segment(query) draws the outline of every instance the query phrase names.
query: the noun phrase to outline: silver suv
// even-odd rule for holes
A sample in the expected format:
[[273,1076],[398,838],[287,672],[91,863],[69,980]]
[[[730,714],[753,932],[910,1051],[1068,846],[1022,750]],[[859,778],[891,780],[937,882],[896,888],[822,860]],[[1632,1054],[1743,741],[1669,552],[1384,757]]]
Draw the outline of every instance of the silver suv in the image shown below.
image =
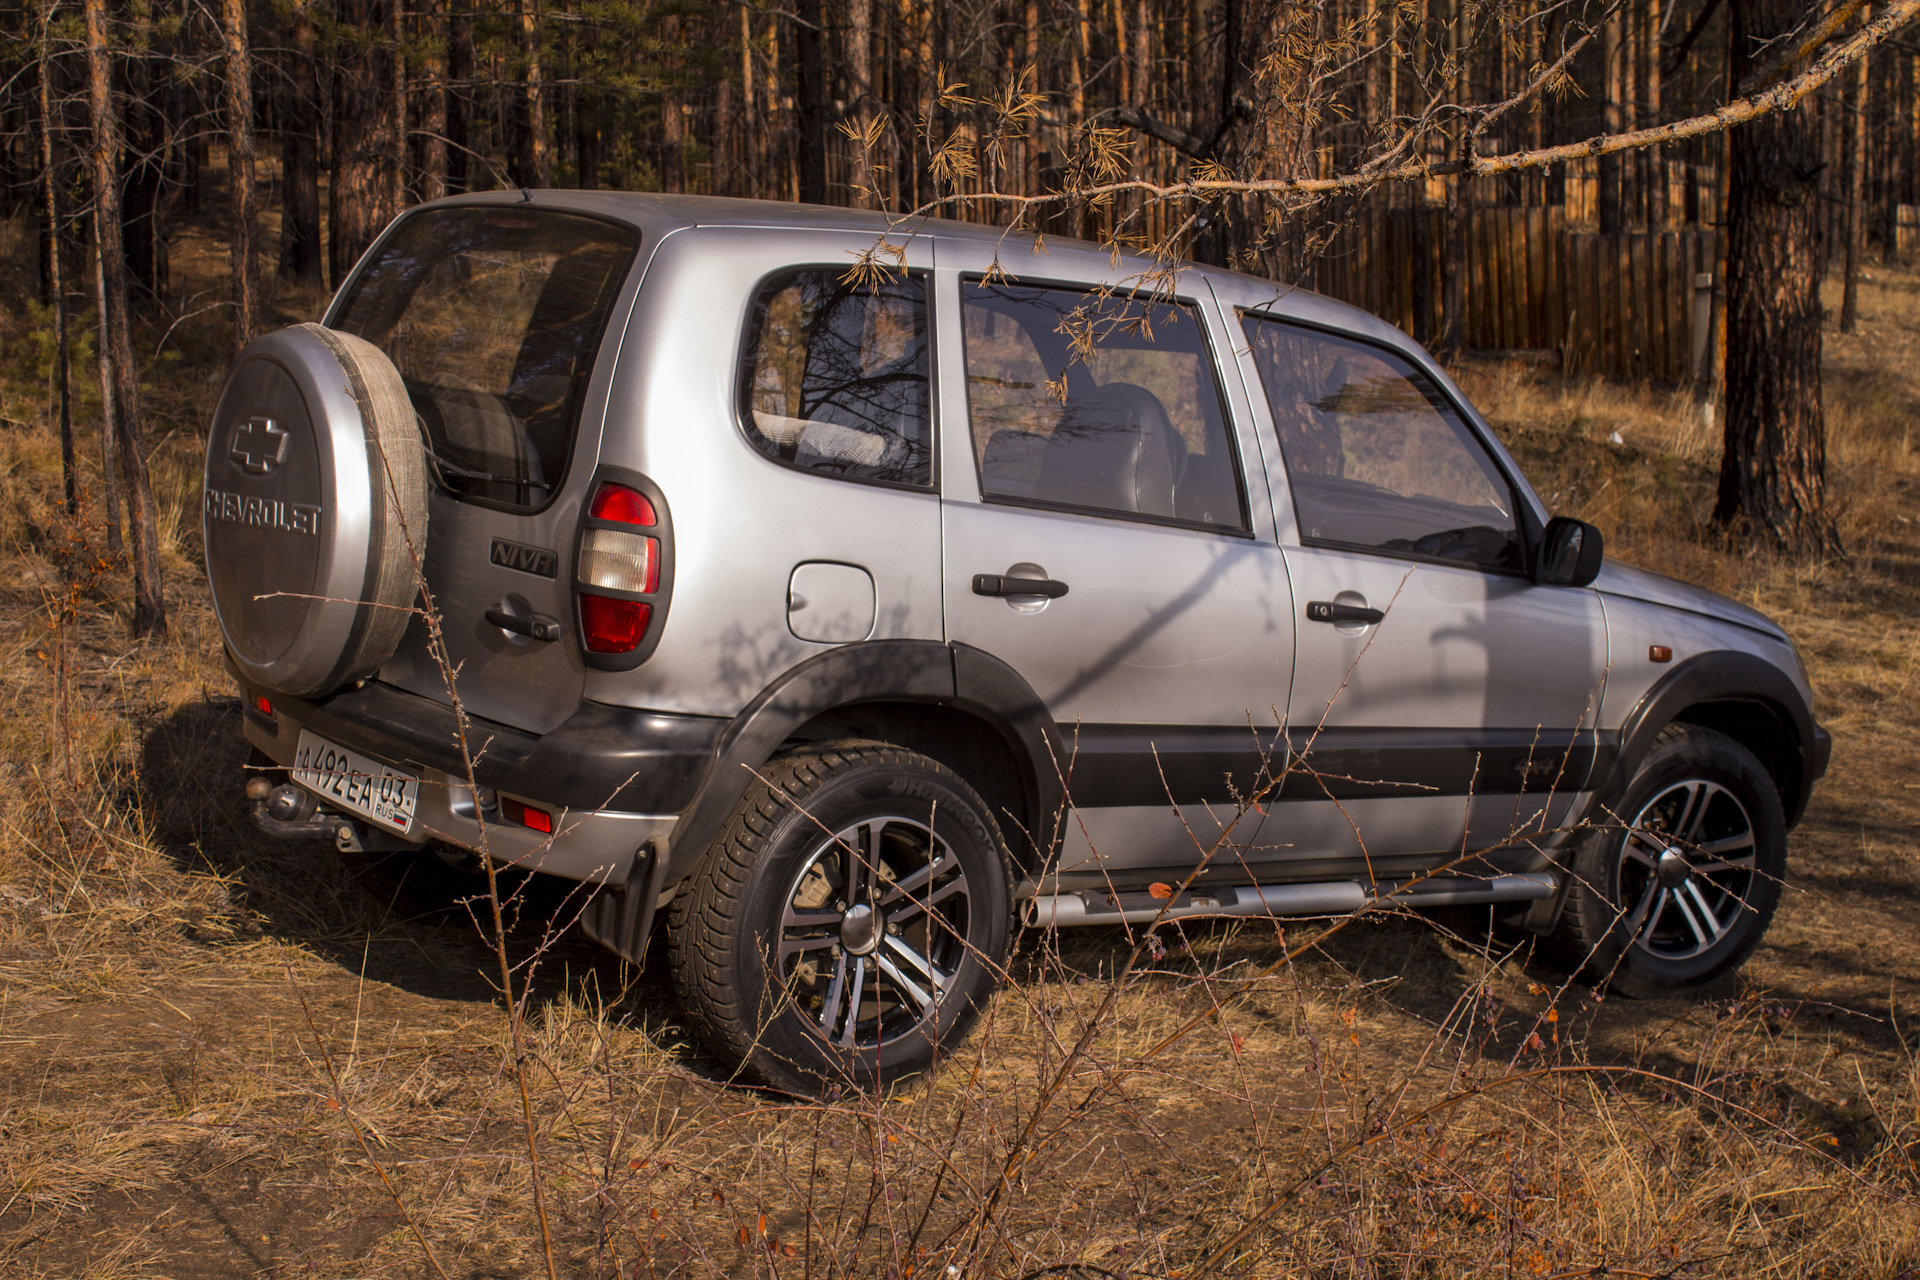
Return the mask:
[[960,1037],[1001,976],[1014,922],[1063,926],[1201,915],[1327,915],[1368,904],[1511,903],[1528,928],[1558,935],[1603,980],[1640,992],[1698,987],[1742,963],[1774,911],[1787,839],[1829,757],[1803,668],[1780,627],[1730,600],[1602,559],[1596,529],[1549,513],[1480,418],[1428,355],[1388,324],[1315,295],[1196,266],[1157,292],[1139,288],[1152,264],[949,222],[893,231],[877,215],[758,202],[626,194],[542,192],[454,198],[411,211],[385,231],[317,324],[264,336],[235,362],[211,429],[203,513],[208,570],[256,761],[247,794],[268,831],[372,849],[439,843],[596,887],[581,922],[594,939],[638,961],[661,912],[685,1009],[712,1048],[768,1085],[877,1084],[921,1070]]

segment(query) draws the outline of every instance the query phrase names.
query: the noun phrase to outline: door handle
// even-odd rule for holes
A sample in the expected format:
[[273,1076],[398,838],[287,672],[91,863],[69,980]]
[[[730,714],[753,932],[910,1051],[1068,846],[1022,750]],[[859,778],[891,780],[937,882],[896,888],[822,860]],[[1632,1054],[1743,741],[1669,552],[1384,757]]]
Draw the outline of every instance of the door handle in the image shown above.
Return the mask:
[[1065,596],[1069,590],[1068,585],[1062,581],[1045,578],[1037,579],[987,574],[975,574],[972,579],[972,590],[974,594],[991,597],[1038,596],[1055,599]]
[[561,637],[561,626],[556,619],[540,614],[520,615],[512,614],[496,608],[489,608],[483,616],[490,623],[503,629],[540,641],[555,641]]
[[1372,625],[1381,622],[1384,617],[1383,611],[1374,608],[1324,601],[1312,601],[1306,605],[1306,617],[1311,621],[1334,624],[1357,624]]

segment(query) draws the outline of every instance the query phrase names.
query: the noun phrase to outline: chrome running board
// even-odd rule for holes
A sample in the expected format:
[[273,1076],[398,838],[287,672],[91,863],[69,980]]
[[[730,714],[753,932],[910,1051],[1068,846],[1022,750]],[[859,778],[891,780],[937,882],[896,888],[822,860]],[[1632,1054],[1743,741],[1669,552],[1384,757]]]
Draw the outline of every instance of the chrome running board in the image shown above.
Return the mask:
[[1379,885],[1372,894],[1358,882],[1346,881],[1264,886],[1211,886],[1181,894],[1170,903],[1146,893],[1112,894],[1086,891],[1037,896],[1022,904],[1022,922],[1029,927],[1077,927],[1204,917],[1266,916],[1287,917],[1346,915],[1373,904],[1390,907],[1422,908],[1432,906],[1527,901],[1552,897],[1559,890],[1556,872],[1533,872],[1484,878],[1448,877]]

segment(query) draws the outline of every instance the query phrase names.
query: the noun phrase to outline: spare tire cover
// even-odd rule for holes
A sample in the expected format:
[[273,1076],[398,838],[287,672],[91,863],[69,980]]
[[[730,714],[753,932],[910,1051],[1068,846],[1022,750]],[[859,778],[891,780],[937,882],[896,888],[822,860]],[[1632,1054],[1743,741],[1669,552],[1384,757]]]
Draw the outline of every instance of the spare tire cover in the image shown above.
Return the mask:
[[203,524],[206,565],[223,637],[235,663],[249,681],[272,690],[311,698],[372,674],[394,651],[407,627],[416,596],[415,563],[425,563],[428,477],[414,410],[399,372],[378,348],[352,335],[305,323],[264,336],[246,346],[230,370],[213,418],[205,466]]

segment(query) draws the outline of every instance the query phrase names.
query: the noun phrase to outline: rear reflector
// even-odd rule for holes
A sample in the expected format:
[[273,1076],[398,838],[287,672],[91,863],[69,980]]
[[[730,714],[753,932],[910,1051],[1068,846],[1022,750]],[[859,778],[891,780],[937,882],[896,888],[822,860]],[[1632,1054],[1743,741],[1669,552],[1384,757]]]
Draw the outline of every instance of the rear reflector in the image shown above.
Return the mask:
[[657,539],[633,533],[600,528],[588,528],[583,532],[577,567],[577,579],[582,585],[644,594],[653,593],[658,587],[659,559]]
[[651,613],[651,605],[646,602],[611,598],[582,592],[580,596],[584,642],[589,652],[609,654],[626,653],[637,647],[645,633]]
[[271,718],[274,714],[272,702],[265,695],[255,695],[254,704],[257,711],[264,716]]
[[636,490],[612,483],[603,483],[591,503],[589,513],[591,518],[613,521],[652,528],[656,523],[656,514],[649,500]]
[[501,812],[507,820],[544,834],[552,834],[553,828],[552,815],[546,811],[526,805],[521,802],[508,797],[501,797],[500,802]]

